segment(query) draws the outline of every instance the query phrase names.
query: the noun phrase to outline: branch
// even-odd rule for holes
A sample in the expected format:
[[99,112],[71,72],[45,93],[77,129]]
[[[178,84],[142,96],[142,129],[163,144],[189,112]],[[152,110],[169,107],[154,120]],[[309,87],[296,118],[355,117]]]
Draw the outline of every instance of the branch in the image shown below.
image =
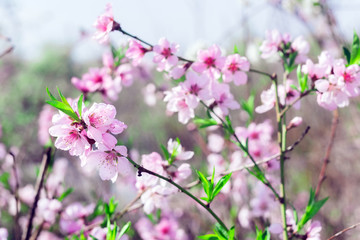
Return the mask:
[[334,239],[344,233],[350,230],[355,228],[360,225],[360,223],[356,223],[358,224],[355,224],[351,226],[340,231],[329,238],[326,240],[330,240]]
[[315,194],[315,198],[317,198],[320,192],[320,189],[322,184],[326,177],[326,168],[330,161],[330,155],[334,142],[336,130],[337,127],[339,122],[339,114],[337,109],[333,111],[333,116],[331,129],[330,138],[326,151],[323,161],[323,162],[316,189]]
[[281,117],[296,103],[311,92],[313,90],[307,90],[300,94],[300,96],[296,98],[293,102],[289,104],[279,113],[280,117]]
[[44,182],[46,173],[51,159],[51,155],[52,149],[50,146],[46,151],[46,153],[44,153],[40,170],[37,180],[36,185],[36,193],[33,205],[32,206],[30,215],[27,226],[26,234],[24,238],[25,240],[29,240],[30,239],[33,225],[33,220],[35,216],[37,205],[40,197],[40,193]]
[[210,207],[206,205],[200,200],[192,194],[171,179],[158,174],[147,169],[141,166],[128,157],[127,159],[134,167],[138,169],[138,176],[141,176],[143,172],[157,177],[166,181],[177,188],[182,192],[184,193],[194,200],[199,204],[207,211],[211,214],[222,227],[228,231],[228,229],[226,226],[218,216],[214,213]]

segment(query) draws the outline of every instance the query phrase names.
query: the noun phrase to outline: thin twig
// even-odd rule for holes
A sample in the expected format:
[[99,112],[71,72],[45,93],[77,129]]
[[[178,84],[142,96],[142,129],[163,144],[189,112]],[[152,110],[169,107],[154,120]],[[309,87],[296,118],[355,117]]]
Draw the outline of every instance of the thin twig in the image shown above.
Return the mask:
[[295,104],[300,100],[311,92],[313,91],[311,90],[307,90],[300,94],[300,96],[298,97],[293,101],[284,107],[282,111],[279,114],[281,118],[294,104]]
[[29,240],[30,239],[33,225],[33,220],[35,216],[37,205],[40,197],[40,193],[44,182],[46,173],[51,159],[51,156],[52,148],[48,148],[45,153],[44,153],[40,170],[37,180],[36,185],[36,193],[35,197],[34,202],[31,209],[30,215],[27,226],[26,234],[24,238],[25,240]]
[[310,126],[307,126],[305,130],[299,138],[290,146],[285,150],[285,153],[288,152],[292,151],[304,138],[306,136],[310,129]]
[[14,195],[16,204],[15,209],[15,239],[21,239],[21,228],[19,224],[19,212],[20,202],[18,193],[19,185],[19,180],[16,162],[16,158],[14,153],[10,151],[9,154],[12,156],[13,160],[13,165],[12,165],[15,182],[15,188],[13,193]]
[[330,155],[334,142],[336,130],[337,127],[339,122],[339,114],[337,109],[333,111],[333,116],[331,130],[329,142],[327,147],[323,161],[323,162],[316,189],[315,194],[315,198],[317,198],[320,192],[320,189],[322,184],[326,177],[326,168],[330,161]]
[[355,228],[360,225],[360,223],[356,223],[358,224],[355,224],[340,231],[329,238],[326,240],[330,240],[334,239],[344,233],[350,230]]

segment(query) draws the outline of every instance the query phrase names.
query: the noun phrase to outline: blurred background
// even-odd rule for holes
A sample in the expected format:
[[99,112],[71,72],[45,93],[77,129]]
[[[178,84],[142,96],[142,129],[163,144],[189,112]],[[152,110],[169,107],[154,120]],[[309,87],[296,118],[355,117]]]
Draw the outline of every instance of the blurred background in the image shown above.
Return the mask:
[[[92,25],[98,15],[103,12],[106,1],[92,1],[0,0],[0,123],[2,127],[2,136],[0,140],[8,148],[18,152],[18,163],[22,172],[22,184],[34,183],[36,166],[41,162],[42,147],[38,142],[38,117],[47,97],[45,87],[54,90],[57,85],[67,97],[76,97],[80,94],[72,87],[70,79],[75,76],[79,77],[91,67],[101,67],[101,55],[109,50],[109,46],[101,46],[90,37],[94,31]],[[194,59],[199,48],[215,43],[221,46],[225,52],[231,53],[234,44],[238,45],[241,54],[247,56],[253,67],[270,73],[282,71],[275,62],[266,62],[260,58],[258,49],[268,28],[290,33],[294,38],[302,34],[311,44],[310,56],[315,60],[321,50],[326,49],[338,57],[342,57],[342,46],[350,44],[354,30],[360,34],[360,0],[334,1],[315,1],[309,0],[235,1],[195,0],[173,1],[162,0],[146,1],[112,1],[115,18],[125,30],[155,44],[161,36],[180,44],[180,55]],[[347,108],[339,110],[339,123],[321,196],[330,196],[329,200],[316,218],[322,222],[324,239],[347,226],[360,222],[360,187],[360,128],[358,124],[360,117],[358,97]],[[199,138],[206,142],[205,132],[187,131],[187,126],[177,123],[177,116],[168,117],[160,95],[155,107],[148,107],[141,92],[149,82],[160,81],[161,74],[150,74],[151,78],[143,78],[121,92],[115,104],[118,118],[132,126],[126,131],[125,137],[140,154],[159,150],[159,143],[165,144],[170,137],[179,137],[185,147],[198,153],[195,164],[201,165],[201,157],[206,157],[199,145]],[[305,124],[289,134],[289,142],[294,142],[307,126],[311,127],[310,132],[292,154],[287,164],[288,188],[291,202],[306,201],[310,186],[315,187],[330,136],[332,113],[323,109],[316,104],[315,95],[303,100],[300,112],[291,111],[290,116],[302,115]],[[123,206],[136,194],[134,190],[123,190],[121,183],[114,185],[100,181],[96,173],[83,178],[78,175],[77,168],[68,167],[66,186],[73,186],[76,190],[72,197],[84,201],[92,202],[97,194],[108,197],[115,193]],[[260,104],[259,93],[269,87],[268,80],[258,75],[249,74],[250,83],[241,89],[233,89],[237,99],[247,98],[252,90],[256,90],[256,105]],[[111,37],[113,46],[122,46],[128,39],[119,33],[114,33]],[[348,234],[343,235],[337,239],[359,239],[360,231],[355,229]],[[77,159],[71,159],[67,153],[59,152],[59,156],[68,157],[70,166],[79,164]],[[233,117],[239,125],[244,123],[242,114],[234,113]],[[260,122],[268,117],[275,121],[272,115],[256,115],[255,121]],[[95,96],[93,101],[101,101],[101,96]],[[149,65],[148,72],[154,71]]]

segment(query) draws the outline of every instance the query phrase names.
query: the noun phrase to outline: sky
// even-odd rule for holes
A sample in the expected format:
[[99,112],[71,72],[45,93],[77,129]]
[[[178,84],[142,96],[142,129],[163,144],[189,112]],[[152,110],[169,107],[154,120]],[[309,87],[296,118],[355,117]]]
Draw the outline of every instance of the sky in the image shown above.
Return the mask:
[[[290,14],[278,10],[272,7],[263,0],[226,0],[222,1],[214,0],[184,0],[180,1],[166,0],[119,0],[115,1],[89,0],[0,0],[0,34],[11,38],[15,49],[14,54],[23,58],[30,59],[39,57],[45,45],[50,44],[69,44],[74,45],[73,52],[74,58],[81,60],[97,58],[104,49],[91,39],[80,41],[81,31],[85,30],[92,33],[93,29],[92,25],[98,15],[102,13],[107,2],[112,3],[115,18],[121,25],[123,29],[152,43],[156,43],[160,37],[167,37],[170,41],[179,43],[183,51],[190,48],[197,43],[205,43],[209,45],[215,43],[227,48],[237,38],[246,38],[249,31],[260,37],[264,36],[265,29],[277,28],[281,31],[289,32],[295,36],[306,33],[307,29],[296,19],[291,18]],[[329,1],[334,8],[334,12],[344,36],[351,37],[353,30],[360,31],[360,0],[346,0],[344,1]],[[119,33],[115,33],[111,35],[114,42],[124,42],[126,38]]]

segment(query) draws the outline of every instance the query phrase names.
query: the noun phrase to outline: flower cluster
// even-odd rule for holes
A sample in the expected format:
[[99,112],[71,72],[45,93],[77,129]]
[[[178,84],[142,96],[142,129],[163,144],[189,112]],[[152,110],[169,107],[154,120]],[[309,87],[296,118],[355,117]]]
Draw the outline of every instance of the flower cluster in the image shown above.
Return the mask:
[[[142,155],[141,163],[144,168],[154,172],[162,176],[171,178],[175,183],[180,183],[191,175],[191,168],[189,164],[181,162],[192,158],[194,153],[191,151],[185,151],[180,142],[169,139],[167,149],[169,156],[168,160],[163,160],[160,154],[154,152],[147,155]],[[136,182],[136,187],[142,192],[144,192],[141,199],[144,205],[144,211],[149,214],[156,208],[166,208],[166,201],[165,197],[176,192],[176,188],[155,176],[147,174],[143,174],[137,177]],[[178,162],[180,165],[176,166]]]
[[309,43],[301,36],[297,37],[292,41],[290,35],[286,33],[282,35],[278,30],[274,29],[274,30],[266,32],[266,38],[260,47],[260,51],[262,52],[261,57],[265,59],[269,58],[273,56],[279,52],[286,56],[288,56],[293,53],[296,53],[295,63],[302,63],[307,59],[307,55],[310,49]]
[[[125,172],[129,169],[126,157],[127,155],[127,150],[125,146],[117,146],[117,139],[113,136],[123,132],[127,127],[124,123],[116,119],[116,110],[113,105],[101,103],[95,103],[88,109],[82,105],[82,112],[80,121],[75,120],[59,110],[59,114],[54,115],[53,120],[53,125],[49,130],[50,135],[57,138],[55,142],[55,147],[62,150],[69,151],[70,155],[79,156],[82,161],[82,167],[86,164],[99,167],[99,173],[102,180],[111,180],[114,182],[117,178],[119,172]],[[73,109],[76,109],[76,105],[77,101],[70,101]],[[79,117],[81,115],[75,110],[74,110]]]
[[333,110],[339,107],[344,107],[349,105],[349,98],[357,96],[360,94],[360,67],[355,64],[346,67],[345,61],[342,59],[334,59],[329,52],[324,51],[319,57],[318,63],[314,64],[309,58],[306,62],[304,66],[303,64],[302,70],[312,81],[317,91],[317,101],[319,105],[329,110]]

